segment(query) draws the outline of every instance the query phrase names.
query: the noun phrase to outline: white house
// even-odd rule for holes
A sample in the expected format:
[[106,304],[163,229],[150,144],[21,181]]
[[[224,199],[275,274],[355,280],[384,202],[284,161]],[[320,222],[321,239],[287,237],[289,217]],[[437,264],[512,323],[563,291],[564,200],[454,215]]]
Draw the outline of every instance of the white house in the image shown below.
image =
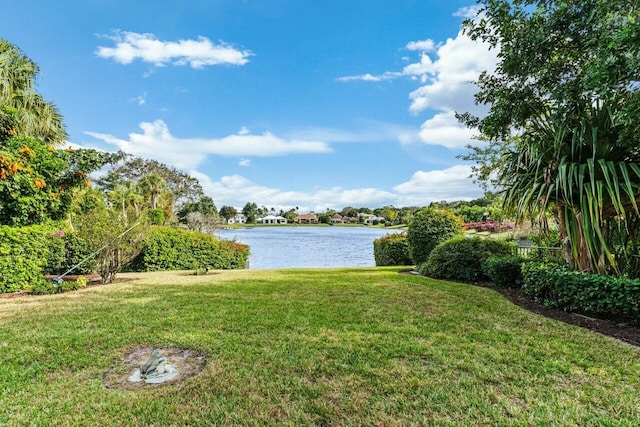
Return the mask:
[[240,213],[238,213],[233,217],[228,219],[227,222],[229,224],[245,224],[247,220],[244,214]]
[[257,219],[257,223],[260,224],[285,224],[287,223],[287,219],[281,216],[267,215],[267,216],[260,218]]
[[368,225],[372,225],[374,221],[376,221],[380,222],[385,221],[385,217],[379,217],[375,215],[370,214],[360,213],[358,216],[363,219],[363,222]]

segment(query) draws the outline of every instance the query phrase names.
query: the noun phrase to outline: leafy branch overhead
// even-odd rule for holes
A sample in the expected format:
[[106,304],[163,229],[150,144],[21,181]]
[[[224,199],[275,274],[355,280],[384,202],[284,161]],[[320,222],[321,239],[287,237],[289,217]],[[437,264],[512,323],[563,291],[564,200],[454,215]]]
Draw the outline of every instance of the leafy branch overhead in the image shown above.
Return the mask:
[[497,185],[505,191],[505,206],[521,217],[551,210],[558,221],[566,259],[580,269],[608,273],[620,273],[620,267],[634,252],[639,242],[640,156],[638,140],[640,128],[640,12],[638,3],[625,0],[598,1],[590,0],[480,0],[481,10],[477,18],[465,21],[465,31],[472,39],[485,41],[498,51],[499,63],[494,74],[483,73],[478,79],[476,101],[489,107],[489,113],[481,119],[466,113],[457,115],[460,120],[480,132],[480,139],[489,144],[472,147],[465,159],[477,161],[476,175],[485,181],[494,178]]

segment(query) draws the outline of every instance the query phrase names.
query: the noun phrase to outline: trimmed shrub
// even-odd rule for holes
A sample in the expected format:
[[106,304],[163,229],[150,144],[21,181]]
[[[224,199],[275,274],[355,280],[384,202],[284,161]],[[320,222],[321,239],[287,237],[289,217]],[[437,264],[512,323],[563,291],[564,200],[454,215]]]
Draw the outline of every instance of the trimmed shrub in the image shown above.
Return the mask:
[[[64,259],[60,271],[61,273],[65,272],[82,261],[92,253],[89,246],[83,238],[77,232],[71,232],[64,235],[65,244],[64,251]],[[96,261],[95,258],[88,260],[80,266],[73,270],[73,274],[87,274],[96,271]]]
[[86,281],[83,286],[82,283],[77,280],[73,281],[63,281],[59,284],[52,282],[44,281],[44,280],[37,283],[33,286],[31,290],[31,294],[39,295],[54,294],[67,292],[79,289],[86,286]]
[[164,227],[152,227],[150,234],[146,238],[142,250],[126,270],[133,271],[191,270],[202,268],[221,269],[239,269],[246,268],[249,252],[248,246],[232,241],[223,241],[211,235],[193,231],[189,231]]
[[472,282],[488,279],[482,269],[482,264],[485,259],[497,255],[510,255],[512,247],[508,242],[492,239],[456,237],[440,244],[432,251],[426,264],[420,268],[429,276],[434,278]]
[[521,287],[523,282],[521,267],[525,260],[525,259],[519,256],[493,256],[484,260],[482,264],[482,269],[484,273],[496,286],[503,287]]
[[36,225],[35,226],[19,227],[0,226],[0,293],[13,292],[30,289],[37,284],[44,282],[44,273],[59,269],[63,254],[64,243],[60,232],[50,226]]
[[523,291],[533,297],[535,301],[550,307],[589,315],[606,316],[621,316],[638,320],[640,316],[640,279],[632,279],[601,275],[576,271],[564,264],[528,263],[521,266],[524,280]]
[[415,264],[419,264],[428,260],[430,252],[439,244],[461,233],[462,231],[462,219],[449,211],[428,208],[418,211],[408,226],[407,235],[411,258]]
[[405,233],[391,233],[374,240],[374,257],[376,266],[413,265],[413,263],[409,253],[409,248],[406,235]]

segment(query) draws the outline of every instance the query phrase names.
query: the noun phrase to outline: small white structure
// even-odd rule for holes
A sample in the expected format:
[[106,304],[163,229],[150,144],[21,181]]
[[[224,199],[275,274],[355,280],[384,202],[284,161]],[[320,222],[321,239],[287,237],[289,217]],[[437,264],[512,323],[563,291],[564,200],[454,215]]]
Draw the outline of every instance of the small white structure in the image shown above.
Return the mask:
[[371,214],[366,214],[362,213],[358,215],[360,216],[358,217],[363,218],[363,222],[368,225],[373,225],[374,221],[381,222],[385,221],[385,217],[379,217],[375,215]]
[[287,219],[281,216],[267,215],[267,216],[260,218],[257,219],[257,223],[260,224],[285,224],[287,223]]
[[247,220],[244,214],[240,213],[239,213],[234,216],[235,217],[230,218],[227,220],[227,224],[244,224],[248,221]]

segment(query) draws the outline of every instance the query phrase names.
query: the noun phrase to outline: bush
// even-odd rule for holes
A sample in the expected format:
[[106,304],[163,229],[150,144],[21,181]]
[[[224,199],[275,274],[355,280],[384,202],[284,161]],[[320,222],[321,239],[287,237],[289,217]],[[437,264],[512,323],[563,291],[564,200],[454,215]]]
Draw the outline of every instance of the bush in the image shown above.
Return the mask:
[[55,227],[40,225],[35,226],[19,227],[0,226],[0,293],[13,292],[30,289],[37,284],[44,282],[44,273],[58,269],[63,256],[63,241],[59,232]]
[[482,269],[484,273],[496,286],[503,287],[521,287],[523,282],[521,267],[525,260],[525,259],[519,256],[493,256],[484,260],[482,264]]
[[409,265],[413,265],[413,263],[409,253],[409,247],[405,233],[391,233],[374,240],[374,255],[376,266]]
[[419,264],[428,260],[429,255],[434,248],[440,243],[445,241],[461,233],[462,229],[462,223],[461,218],[449,211],[428,208],[418,211],[408,226],[407,237],[411,258],[415,264]]
[[640,320],[640,280],[600,275],[576,271],[564,264],[528,263],[521,266],[524,279],[523,291],[533,297],[535,301],[550,307],[591,315],[606,316],[620,316]]
[[426,264],[420,267],[428,276],[439,279],[457,280],[471,282],[488,279],[482,269],[482,262],[493,255],[510,255],[512,245],[503,241],[491,239],[457,237],[440,244],[432,251]]
[[54,282],[42,280],[33,286],[30,293],[37,295],[42,295],[62,293],[72,291],[86,286],[86,281],[83,287],[81,281],[76,280],[74,281],[63,281],[58,284]]
[[231,241],[223,241],[211,235],[197,232],[175,229],[167,227],[152,227],[152,231],[145,239],[142,250],[127,269],[131,271],[193,270],[206,267],[213,269],[237,269],[246,268],[249,252],[248,246]]
[[[63,273],[70,269],[82,261],[91,254],[90,248],[86,241],[77,232],[69,232],[64,235],[65,244],[64,251],[64,259],[59,273]],[[96,271],[96,261],[95,258],[88,260],[78,267],[73,270],[73,274],[87,274]]]
[[165,215],[162,209],[157,208],[155,209],[150,209],[147,213],[150,224],[155,225],[161,225],[164,223],[165,219]]

